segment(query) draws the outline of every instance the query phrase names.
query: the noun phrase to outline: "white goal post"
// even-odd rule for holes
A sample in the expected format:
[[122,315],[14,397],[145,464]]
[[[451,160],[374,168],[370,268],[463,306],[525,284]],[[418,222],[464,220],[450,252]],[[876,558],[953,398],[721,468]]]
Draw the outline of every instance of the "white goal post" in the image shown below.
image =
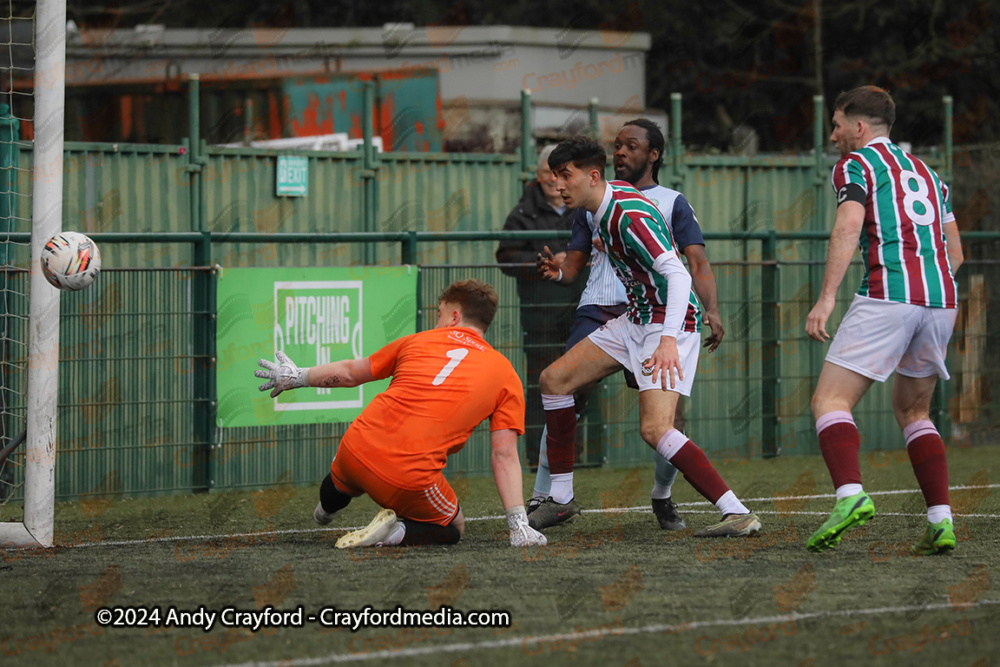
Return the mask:
[[47,239],[62,229],[62,210],[65,86],[66,0],[39,0],[36,6],[35,24],[34,125],[31,260],[29,291],[29,346],[27,404],[27,432],[24,479],[24,522],[0,522],[0,547],[49,547],[53,546],[58,372],[59,317],[60,294],[47,283],[38,267],[42,249]]

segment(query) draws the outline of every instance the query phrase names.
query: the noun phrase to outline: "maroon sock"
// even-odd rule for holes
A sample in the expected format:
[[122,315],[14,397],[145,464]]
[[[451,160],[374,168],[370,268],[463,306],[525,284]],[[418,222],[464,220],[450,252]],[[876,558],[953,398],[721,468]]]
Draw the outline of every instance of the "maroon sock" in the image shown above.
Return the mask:
[[923,420],[909,425],[904,429],[910,461],[928,507],[939,505],[950,505],[948,483],[948,472],[946,455],[943,441],[931,421]]
[[557,409],[549,409],[545,411],[547,431],[546,443],[550,474],[572,473],[574,468],[576,427],[577,423],[575,408],[571,406]]
[[702,495],[711,502],[715,503],[730,489],[711,463],[702,449],[690,440],[688,440],[669,460],[684,476],[687,481]]
[[860,447],[860,434],[850,412],[838,411],[825,414],[817,420],[817,431],[822,454],[832,478],[834,490],[848,483],[861,484],[861,476],[858,456]]

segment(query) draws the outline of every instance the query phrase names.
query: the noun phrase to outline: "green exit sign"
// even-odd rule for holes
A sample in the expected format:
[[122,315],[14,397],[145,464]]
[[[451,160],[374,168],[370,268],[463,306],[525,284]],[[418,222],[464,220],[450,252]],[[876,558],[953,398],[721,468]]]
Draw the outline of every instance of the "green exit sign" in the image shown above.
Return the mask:
[[277,156],[277,173],[276,196],[306,196],[308,191],[308,158],[293,156]]

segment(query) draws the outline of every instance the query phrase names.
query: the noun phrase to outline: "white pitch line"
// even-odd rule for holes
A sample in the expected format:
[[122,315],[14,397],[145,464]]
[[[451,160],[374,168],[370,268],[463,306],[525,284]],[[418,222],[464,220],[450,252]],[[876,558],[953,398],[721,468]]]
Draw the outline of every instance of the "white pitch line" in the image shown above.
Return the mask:
[[[796,500],[806,500],[830,498],[836,498],[835,493],[801,496],[778,496],[747,498],[739,498],[744,502],[762,502]],[[651,512],[650,506],[633,506],[629,507],[592,509],[581,510],[582,513]],[[920,489],[902,489],[900,490],[876,491],[865,492],[870,496],[892,495],[922,493]],[[1000,484],[990,484],[988,485],[966,485],[949,487],[949,490],[984,489],[1000,488]],[[693,501],[692,502],[678,503],[678,507],[713,506],[710,501]],[[467,517],[465,521],[474,521],[500,519],[506,517],[499,515],[480,517]],[[956,514],[958,516],[973,518],[1000,518],[1000,515]],[[883,516],[925,516],[926,513],[912,514],[877,512]],[[804,514],[829,515],[829,512],[797,512],[789,511],[782,514]],[[756,513],[777,513],[775,512],[761,511]]]
[[[745,502],[761,502],[795,500],[806,500],[830,498],[836,498],[835,493],[801,496],[778,496],[747,498],[739,498]],[[583,509],[581,513],[625,512],[630,511],[651,511],[650,506],[633,506],[620,508]],[[900,490],[876,491],[865,492],[870,496],[908,494],[921,493],[921,489],[902,489]],[[1000,488],[1000,484],[991,484],[987,485],[966,485],[949,487],[950,491],[970,489],[985,489]],[[678,503],[678,507],[713,506],[710,501],[693,501],[692,502]],[[465,521],[474,521],[506,518],[498,514],[497,516],[475,517],[467,517]],[[961,515],[989,518],[995,518],[995,515]],[[880,512],[879,514],[887,515],[890,513]],[[915,514],[912,516],[923,516],[923,514]]]
[[[247,537],[253,537],[347,531],[357,530],[365,526],[339,526],[335,528],[290,529],[214,535],[170,536],[128,540],[85,542],[68,545],[55,545],[52,549],[64,549],[103,546],[124,546],[162,542],[195,541],[215,541]],[[818,494],[805,496],[789,496],[748,498],[740,499],[746,502],[759,502],[834,498],[836,494]],[[582,513],[606,513],[651,512],[649,505],[618,508],[584,509]],[[900,490],[876,491],[867,492],[869,496],[892,495],[920,493],[921,489],[902,489]],[[1000,483],[986,485],[966,485],[949,487],[950,490],[983,489],[1000,488]],[[466,517],[466,522],[506,519],[505,515],[489,515],[478,517]],[[998,514],[956,514],[955,516],[966,518],[1000,518]],[[830,512],[816,512],[786,511],[782,515],[812,515],[825,516]],[[678,507],[711,506],[709,501],[694,501],[685,503],[678,503]],[[924,516],[924,513],[914,514],[878,512],[880,516]],[[765,510],[756,513],[763,514],[778,514],[774,511]],[[8,547],[0,544],[0,549],[19,549],[23,547]],[[693,513],[702,513],[695,510],[689,510]]]
[[[724,619],[697,621],[680,624],[657,624],[638,627],[622,627],[621,630],[604,628],[591,628],[582,633],[562,633],[540,636],[526,636],[478,642],[468,642],[409,648],[398,650],[392,649],[360,654],[342,653],[318,657],[262,662],[251,662],[223,665],[218,667],[307,667],[317,665],[387,659],[490,649],[507,648],[526,645],[530,642],[537,645],[548,644],[570,640],[592,641],[591,632],[598,631],[601,638],[656,633],[669,633],[673,634],[711,627],[753,625],[841,616],[889,614],[954,608],[949,602],[932,604],[847,610],[834,610],[733,620]],[[1000,604],[1000,600],[982,600],[961,607],[963,609]]]
[[[836,493],[793,496],[773,496],[754,498],[741,498],[741,501],[752,502],[819,499],[826,498],[836,498]],[[921,493],[921,489],[902,489],[898,490],[876,491],[869,491],[865,492],[870,496],[891,495]],[[988,484],[986,485],[973,485],[951,486],[948,490],[985,489],[1000,488],[1000,484]],[[712,505],[712,503],[705,501],[697,501],[686,503],[679,503],[678,506]]]
[[[804,511],[787,511],[767,510],[754,510],[754,514],[769,515],[790,516],[804,515],[809,516],[829,516],[830,512]],[[927,512],[917,513],[910,513],[888,512],[877,511],[874,517],[887,516],[914,517],[927,517]],[[956,514],[953,515],[958,518],[985,518],[1000,519],[1000,514]],[[718,514],[718,510],[687,510],[686,513],[697,514]],[[616,510],[606,510],[610,513]]]

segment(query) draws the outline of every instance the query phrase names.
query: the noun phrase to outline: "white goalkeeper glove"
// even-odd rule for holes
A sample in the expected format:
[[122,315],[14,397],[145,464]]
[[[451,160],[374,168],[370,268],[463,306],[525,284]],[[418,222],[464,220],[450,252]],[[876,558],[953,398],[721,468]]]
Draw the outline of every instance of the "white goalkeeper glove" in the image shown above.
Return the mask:
[[270,380],[258,387],[261,392],[271,389],[270,397],[275,398],[283,391],[308,386],[307,375],[310,368],[300,368],[281,351],[277,351],[276,356],[277,364],[264,359],[259,359],[258,364],[265,370],[255,370],[255,377]]
[[547,539],[543,534],[528,525],[528,519],[523,505],[506,510],[506,512],[510,534],[510,539],[511,545],[515,547],[538,546],[543,546],[547,544]]

